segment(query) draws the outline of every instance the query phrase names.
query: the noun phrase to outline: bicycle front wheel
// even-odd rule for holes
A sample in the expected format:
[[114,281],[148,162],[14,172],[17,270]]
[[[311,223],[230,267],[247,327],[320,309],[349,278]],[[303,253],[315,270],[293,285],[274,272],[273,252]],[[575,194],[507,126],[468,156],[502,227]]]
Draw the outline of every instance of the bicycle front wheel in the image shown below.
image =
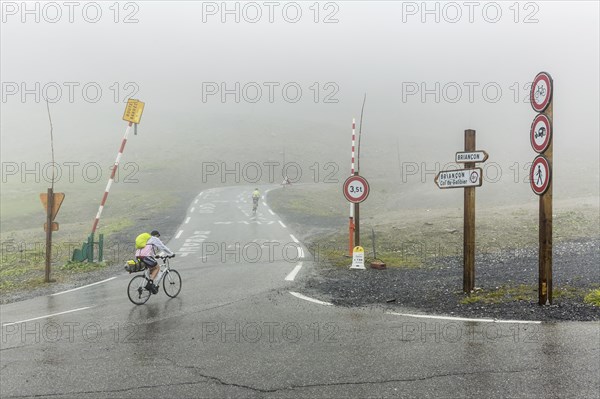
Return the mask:
[[141,305],[145,303],[151,297],[151,292],[145,288],[148,281],[143,275],[138,275],[133,278],[130,282],[128,288],[128,296],[131,302],[137,305]]
[[167,296],[173,298],[177,296],[181,290],[182,284],[180,275],[175,269],[170,269],[163,278],[163,287],[165,292]]

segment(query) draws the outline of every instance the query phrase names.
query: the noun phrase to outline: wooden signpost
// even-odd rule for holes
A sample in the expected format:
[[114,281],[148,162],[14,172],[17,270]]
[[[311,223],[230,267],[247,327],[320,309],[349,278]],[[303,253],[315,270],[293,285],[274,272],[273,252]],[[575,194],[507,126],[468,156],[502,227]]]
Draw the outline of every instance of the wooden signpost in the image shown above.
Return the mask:
[[52,188],[48,188],[47,193],[41,193],[40,198],[43,206],[46,212],[46,222],[44,225],[44,230],[46,233],[46,243],[45,266],[45,282],[50,282],[51,258],[52,236],[52,231],[58,231],[59,227],[58,223],[53,221],[55,218],[65,197],[65,193],[54,193]]
[[488,154],[484,151],[476,151],[476,131],[471,129],[465,131],[465,139],[464,152],[456,152],[455,161],[459,163],[464,163],[465,169],[441,171],[435,178],[436,185],[440,188],[464,188],[464,209],[463,276],[463,292],[470,294],[473,291],[475,283],[475,188],[482,185],[482,168],[475,168],[475,163],[480,162],[485,162],[488,158]]
[[543,305],[552,304],[552,204],[553,132],[553,80],[547,72],[540,72],[535,78],[531,87],[530,98],[532,108],[538,113],[531,124],[530,133],[530,142],[535,152],[539,154],[534,160],[530,172],[530,184],[534,193],[540,197],[539,204],[539,251],[538,304]]

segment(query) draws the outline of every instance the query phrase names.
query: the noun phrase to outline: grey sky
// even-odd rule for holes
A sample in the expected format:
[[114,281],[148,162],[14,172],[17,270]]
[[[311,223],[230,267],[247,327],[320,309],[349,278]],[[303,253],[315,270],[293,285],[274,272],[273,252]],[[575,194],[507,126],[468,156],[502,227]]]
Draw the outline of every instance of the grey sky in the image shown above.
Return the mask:
[[[55,127],[57,153],[62,159],[95,156],[103,161],[112,159],[126,124],[121,120],[126,92],[147,103],[140,130],[144,138],[130,144],[134,153],[152,148],[157,142],[187,154],[191,137],[212,140],[227,136],[229,146],[236,146],[236,131],[242,144],[250,134],[256,145],[245,150],[267,160],[274,148],[293,142],[297,154],[320,143],[325,147],[318,157],[344,161],[348,155],[350,121],[359,115],[363,93],[368,93],[364,131],[365,156],[379,154],[379,163],[397,168],[397,145],[404,161],[449,162],[462,145],[463,129],[477,128],[479,146],[504,165],[531,161],[535,154],[529,145],[528,130],[535,113],[526,101],[524,85],[543,69],[555,79],[555,162],[559,177],[589,167],[594,186],[598,188],[599,128],[599,2],[519,2],[473,2],[473,23],[469,22],[468,2],[427,2],[431,11],[438,7],[440,22],[435,22],[436,14],[422,14],[422,2],[321,2],[316,24],[314,2],[297,2],[303,14],[298,23],[286,22],[281,9],[288,6],[288,19],[296,16],[289,2],[276,2],[273,24],[268,22],[268,8],[264,2],[254,2],[264,15],[258,23],[249,23],[256,9],[239,3],[240,23],[235,23],[233,15],[207,14],[222,2],[139,2],[121,3],[117,23],[112,2],[98,2],[102,15],[97,23],[87,23],[81,12],[86,2],[79,2],[69,24],[67,7],[61,5],[62,17],[54,24],[55,11],[39,3],[39,23],[33,14],[22,15],[21,2],[3,2],[1,41],[2,119],[2,161],[48,160],[48,129],[45,105],[29,93],[22,102],[22,85],[35,90],[35,81],[42,87],[52,81],[63,88],[61,99],[51,105]],[[263,89],[261,101],[250,103],[243,95],[239,104],[229,94],[223,103],[219,95],[203,97],[203,86],[212,82],[230,87],[254,82]],[[303,89],[298,103],[287,102],[280,89],[288,82]],[[102,97],[95,103],[83,97],[81,87],[90,83],[102,89]],[[436,103],[434,94],[406,94],[407,87],[435,89],[438,82],[440,101]],[[268,101],[267,82],[277,82],[272,103]],[[72,104],[65,82],[76,82]],[[122,23],[129,13],[138,23]],[[323,103],[327,93],[338,103]],[[338,23],[322,23],[328,14]],[[20,90],[14,95],[5,90],[16,87]],[[96,14],[88,5],[88,19]],[[320,89],[317,103],[314,99],[316,86]],[[453,24],[458,9],[463,16]],[[364,159],[365,168],[374,160]],[[471,102],[468,87],[474,88]],[[463,89],[460,98],[455,87]],[[537,22],[525,23],[526,17]]]

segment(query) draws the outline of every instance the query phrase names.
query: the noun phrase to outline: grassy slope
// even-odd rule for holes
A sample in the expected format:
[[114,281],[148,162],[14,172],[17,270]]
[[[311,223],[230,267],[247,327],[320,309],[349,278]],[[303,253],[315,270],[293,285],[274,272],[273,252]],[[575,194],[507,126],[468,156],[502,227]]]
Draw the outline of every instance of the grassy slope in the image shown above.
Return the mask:
[[[385,210],[386,194],[373,192],[361,206],[361,244],[365,247],[367,257],[373,253],[372,236],[374,232],[376,255],[390,266],[418,267],[431,257],[461,255],[463,242],[462,236],[463,222],[462,208],[440,209],[409,209]],[[287,222],[297,228],[309,246],[320,249],[320,255],[325,257],[334,264],[346,265],[348,261],[344,257],[348,251],[348,203],[344,200],[338,187],[328,187],[324,185],[302,186],[298,185],[282,190],[276,190],[270,194],[269,200],[274,210],[286,217]],[[492,253],[504,250],[514,250],[537,245],[538,219],[536,205],[525,204],[478,209],[476,216],[476,243],[478,253]],[[555,202],[553,230],[555,242],[581,238],[600,237],[600,217],[597,199]]]

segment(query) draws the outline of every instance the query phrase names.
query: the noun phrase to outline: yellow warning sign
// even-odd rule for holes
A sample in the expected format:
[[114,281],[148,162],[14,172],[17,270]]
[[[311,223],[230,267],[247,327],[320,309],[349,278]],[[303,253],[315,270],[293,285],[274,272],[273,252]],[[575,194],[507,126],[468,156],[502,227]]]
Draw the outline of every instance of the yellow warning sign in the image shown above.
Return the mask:
[[136,99],[129,99],[122,119],[126,121],[138,124],[140,123],[141,118],[145,104],[145,103],[140,101]]

